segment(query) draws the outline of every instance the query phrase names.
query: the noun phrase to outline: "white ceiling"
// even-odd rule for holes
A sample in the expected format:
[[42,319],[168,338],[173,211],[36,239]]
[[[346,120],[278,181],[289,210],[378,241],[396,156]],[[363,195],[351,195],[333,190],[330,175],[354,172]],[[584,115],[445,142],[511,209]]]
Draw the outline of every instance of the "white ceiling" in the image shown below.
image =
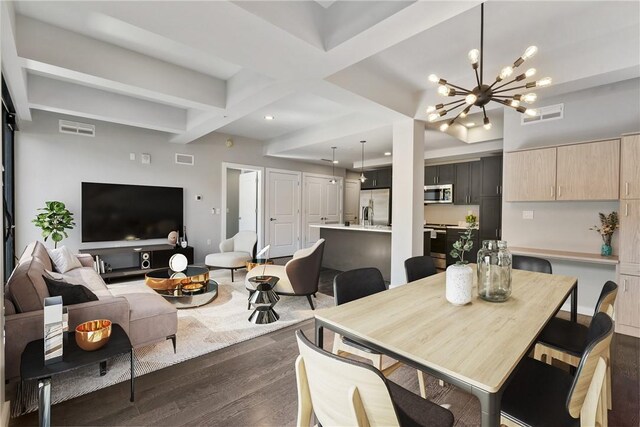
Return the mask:
[[[391,150],[391,125],[407,117],[426,120],[425,107],[438,101],[435,88],[426,78],[432,72],[458,85],[473,85],[473,74],[467,60],[467,50],[479,47],[479,1],[308,1],[289,2],[271,1],[226,1],[192,2],[168,1],[123,2],[111,1],[2,2],[2,66],[21,120],[30,120],[30,109],[39,109],[73,115],[88,121],[99,120],[163,131],[171,142],[188,143],[215,130],[262,141],[265,154],[314,161],[329,156],[334,145],[342,167],[360,163],[359,141],[366,138],[369,166],[390,160],[381,154]],[[511,63],[532,43],[540,48],[539,53],[521,68],[537,67],[539,76],[553,76],[554,85],[537,91],[540,98],[640,76],[640,2],[590,1],[489,1],[485,3],[485,80],[493,79],[500,68]],[[451,150],[475,152],[493,148],[501,137],[502,106],[489,111],[494,127],[490,133],[479,129],[451,131],[449,135],[426,129],[426,156]],[[264,115],[274,115],[274,121],[264,121]]]

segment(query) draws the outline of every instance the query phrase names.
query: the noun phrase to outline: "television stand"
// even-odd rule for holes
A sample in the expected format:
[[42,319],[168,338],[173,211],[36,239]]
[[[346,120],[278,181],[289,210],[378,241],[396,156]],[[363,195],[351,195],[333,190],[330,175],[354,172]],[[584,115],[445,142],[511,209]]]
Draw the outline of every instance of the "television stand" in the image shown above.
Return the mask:
[[168,268],[171,256],[179,253],[186,256],[189,264],[194,264],[194,247],[188,246],[187,248],[177,247],[167,244],[162,244],[158,245],[147,245],[82,249],[79,253],[90,254],[94,259],[98,257],[111,267],[100,273],[100,276],[107,282],[143,276],[150,271],[159,269]]

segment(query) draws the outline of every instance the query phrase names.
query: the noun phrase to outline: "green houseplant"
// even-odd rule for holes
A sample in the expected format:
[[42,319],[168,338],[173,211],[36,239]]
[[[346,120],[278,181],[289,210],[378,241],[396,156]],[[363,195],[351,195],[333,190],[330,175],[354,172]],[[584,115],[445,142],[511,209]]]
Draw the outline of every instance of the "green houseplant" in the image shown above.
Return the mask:
[[66,230],[73,229],[76,224],[73,220],[73,213],[68,210],[63,202],[55,201],[47,201],[44,208],[39,208],[38,211],[42,211],[32,221],[36,226],[42,230],[42,236],[46,242],[49,237],[54,241],[54,248],[57,248],[57,243],[68,237]]

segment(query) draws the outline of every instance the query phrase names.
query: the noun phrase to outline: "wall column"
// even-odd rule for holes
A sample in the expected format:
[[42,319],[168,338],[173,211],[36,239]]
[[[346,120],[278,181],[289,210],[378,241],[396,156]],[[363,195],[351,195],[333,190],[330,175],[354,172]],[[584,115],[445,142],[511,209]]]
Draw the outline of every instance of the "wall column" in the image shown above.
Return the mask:
[[409,119],[393,124],[393,164],[392,213],[391,282],[391,287],[406,283],[404,264],[406,259],[423,253],[424,223],[424,143],[425,127],[424,122]]

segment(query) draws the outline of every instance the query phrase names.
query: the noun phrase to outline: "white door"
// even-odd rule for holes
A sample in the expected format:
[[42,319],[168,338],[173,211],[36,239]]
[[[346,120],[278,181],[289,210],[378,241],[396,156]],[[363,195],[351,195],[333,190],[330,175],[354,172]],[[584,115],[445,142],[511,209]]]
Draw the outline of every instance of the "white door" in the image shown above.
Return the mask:
[[250,171],[252,172],[241,173],[239,177],[239,226],[238,231],[257,231],[257,171]]
[[358,223],[359,215],[360,184],[360,180],[346,180],[344,187],[344,220],[349,221],[355,224]]
[[299,172],[267,170],[267,202],[266,229],[267,233],[265,245],[270,244],[270,257],[287,256],[291,255],[299,248],[300,226],[300,176]]
[[305,222],[303,230],[304,247],[309,247],[319,239],[320,231],[318,228],[310,227],[310,224],[317,224],[324,223],[323,195],[325,191],[324,188],[326,179],[317,177],[304,176],[304,204]]
[[324,186],[325,191],[323,196],[324,200],[323,206],[324,210],[323,215],[325,223],[341,223],[342,205],[342,180],[338,180],[334,185],[327,181]]

